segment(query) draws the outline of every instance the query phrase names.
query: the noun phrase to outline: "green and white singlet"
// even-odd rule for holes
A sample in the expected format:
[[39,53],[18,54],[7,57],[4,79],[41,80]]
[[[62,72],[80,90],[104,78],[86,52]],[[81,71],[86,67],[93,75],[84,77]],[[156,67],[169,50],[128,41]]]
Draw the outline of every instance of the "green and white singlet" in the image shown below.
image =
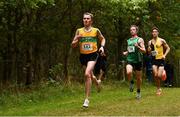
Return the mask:
[[127,40],[128,46],[127,48],[128,52],[127,61],[131,63],[137,63],[142,62],[142,53],[140,52],[139,51],[137,47],[135,47],[135,44],[138,43],[139,37],[134,37],[136,38],[131,38]]

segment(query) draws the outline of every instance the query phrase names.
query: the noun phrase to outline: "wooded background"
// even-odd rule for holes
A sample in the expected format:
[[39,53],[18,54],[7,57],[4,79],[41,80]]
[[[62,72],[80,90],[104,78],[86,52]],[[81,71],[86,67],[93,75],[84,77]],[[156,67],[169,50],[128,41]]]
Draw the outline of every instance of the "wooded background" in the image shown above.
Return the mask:
[[69,83],[76,80],[79,81],[83,81],[83,74],[79,60],[79,50],[70,48],[71,42],[77,28],[82,27],[82,17],[84,12],[90,12],[94,14],[94,27],[98,27],[101,31],[106,39],[106,47],[108,51],[108,64],[109,64],[107,76],[110,79],[122,79],[122,74],[123,70],[122,61],[124,58],[121,53],[126,49],[126,40],[130,37],[129,30],[130,25],[135,24],[139,26],[139,36],[145,40],[145,45],[151,38],[151,28],[156,25],[160,30],[160,37],[164,38],[171,48],[171,50],[167,58],[174,67],[174,79],[173,77],[174,86],[180,86],[180,46],[179,48],[180,40],[180,2],[177,0],[1,0],[0,3],[0,89],[4,89],[8,87],[21,87],[25,86],[38,85],[43,82],[49,80],[64,83]]

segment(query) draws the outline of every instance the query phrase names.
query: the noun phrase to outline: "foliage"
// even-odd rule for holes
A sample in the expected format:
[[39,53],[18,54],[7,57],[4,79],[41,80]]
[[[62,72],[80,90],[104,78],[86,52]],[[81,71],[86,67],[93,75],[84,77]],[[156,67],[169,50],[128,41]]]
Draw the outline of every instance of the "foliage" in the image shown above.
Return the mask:
[[[135,24],[140,27],[139,34],[145,41],[146,46],[148,41],[151,37],[150,29],[154,26],[159,27],[161,37],[166,39],[171,48],[171,51],[167,58],[173,57],[173,60],[179,61],[179,37],[180,33],[179,10],[179,4],[178,0],[112,0],[1,0],[0,3],[0,57],[0,81],[2,85],[10,82],[14,83],[27,85],[40,82],[48,77],[49,77],[49,70],[52,78],[53,77],[60,73],[62,77],[63,81],[70,81],[69,76],[74,76],[82,80],[83,75],[78,58],[79,54],[77,49],[72,49],[70,44],[77,28],[82,27],[82,16],[84,12],[92,12],[94,15],[94,26],[99,28],[106,39],[106,47],[108,51],[108,63],[115,65],[115,70],[110,70],[109,75],[114,75],[113,71],[117,74],[119,69],[119,64],[124,58],[121,53],[126,49],[126,41],[129,37],[129,29],[130,25]],[[58,62],[59,63],[62,63],[60,70]],[[176,68],[177,71],[180,68]],[[118,79],[121,76],[117,76]],[[178,75],[176,75],[177,79]]]
[[49,77],[52,79],[58,80],[62,80],[63,76],[63,66],[60,62],[59,64],[55,65],[51,68],[49,70]]

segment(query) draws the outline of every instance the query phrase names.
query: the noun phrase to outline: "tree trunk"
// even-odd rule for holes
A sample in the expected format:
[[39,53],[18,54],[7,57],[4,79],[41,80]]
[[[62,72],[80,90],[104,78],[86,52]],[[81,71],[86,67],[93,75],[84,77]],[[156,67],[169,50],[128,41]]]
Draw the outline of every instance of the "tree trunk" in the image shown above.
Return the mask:
[[28,86],[32,84],[33,75],[32,72],[33,74],[32,69],[32,48],[30,44],[28,44],[27,48],[28,46],[26,53],[26,58],[27,56],[26,61],[27,59],[26,64],[26,81],[25,85]]

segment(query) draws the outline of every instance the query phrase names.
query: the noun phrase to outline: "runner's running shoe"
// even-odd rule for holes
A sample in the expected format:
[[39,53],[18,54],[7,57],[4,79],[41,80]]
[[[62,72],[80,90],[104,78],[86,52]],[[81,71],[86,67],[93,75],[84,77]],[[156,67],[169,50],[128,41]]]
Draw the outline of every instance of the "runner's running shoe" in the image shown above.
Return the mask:
[[97,87],[97,91],[100,92],[101,90],[101,80],[97,80],[97,84],[98,82]]
[[137,92],[136,99],[140,99],[141,97],[141,93],[139,92]]
[[161,95],[162,91],[162,89],[160,88],[158,89],[157,89],[156,93],[157,95]]
[[84,107],[88,108],[89,104],[89,100],[87,99],[85,99],[83,106]]

